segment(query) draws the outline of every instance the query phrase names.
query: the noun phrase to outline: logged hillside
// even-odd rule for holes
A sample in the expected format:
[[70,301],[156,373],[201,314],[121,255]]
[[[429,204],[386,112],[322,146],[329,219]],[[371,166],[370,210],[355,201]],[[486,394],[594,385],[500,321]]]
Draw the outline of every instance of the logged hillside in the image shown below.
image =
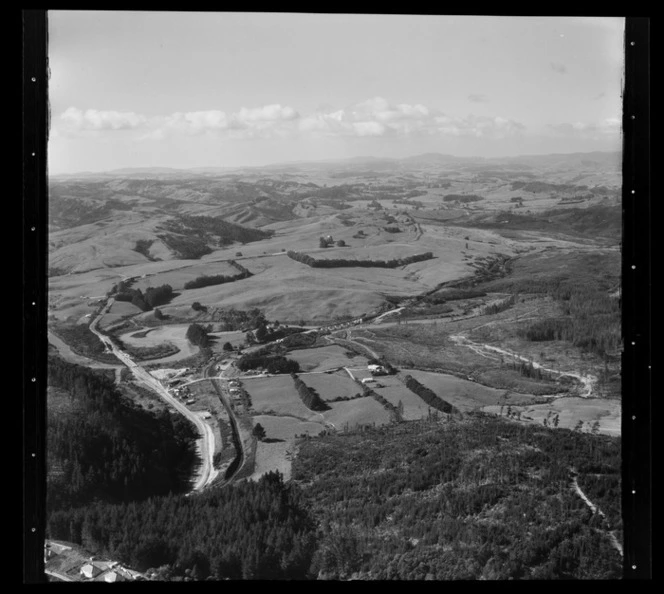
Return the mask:
[[151,496],[185,491],[188,487],[190,474],[195,457],[194,441],[196,437],[195,429],[179,415],[170,415],[166,412],[158,416],[151,414],[122,396],[111,378],[93,370],[66,362],[56,357],[50,357],[48,364],[48,383],[49,387],[48,412],[48,510],[52,511],[84,505],[94,500],[115,502],[144,499]]

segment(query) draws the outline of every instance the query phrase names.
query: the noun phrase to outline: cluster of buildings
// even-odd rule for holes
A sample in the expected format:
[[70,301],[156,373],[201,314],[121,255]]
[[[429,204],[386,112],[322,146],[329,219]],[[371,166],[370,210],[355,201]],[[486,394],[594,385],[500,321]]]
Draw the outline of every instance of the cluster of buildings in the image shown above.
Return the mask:
[[88,558],[84,557],[79,550],[65,544],[47,540],[44,544],[44,561],[46,573],[63,581],[88,581],[112,583],[123,582],[141,581],[146,579],[143,573],[125,567],[117,561],[103,560],[93,556]]

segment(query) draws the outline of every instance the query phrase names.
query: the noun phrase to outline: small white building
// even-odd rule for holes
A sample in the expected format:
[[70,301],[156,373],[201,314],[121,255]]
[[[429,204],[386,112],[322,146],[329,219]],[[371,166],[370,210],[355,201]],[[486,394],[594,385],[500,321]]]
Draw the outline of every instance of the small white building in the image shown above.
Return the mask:
[[101,569],[97,567],[91,563],[87,563],[81,567],[80,572],[81,575],[86,578],[91,579],[97,576],[101,573]]
[[376,381],[374,377],[369,377],[361,379],[361,382],[362,384],[375,383]]
[[122,575],[115,571],[109,571],[104,577],[104,581],[110,583],[122,582],[126,581],[126,578],[122,576]]

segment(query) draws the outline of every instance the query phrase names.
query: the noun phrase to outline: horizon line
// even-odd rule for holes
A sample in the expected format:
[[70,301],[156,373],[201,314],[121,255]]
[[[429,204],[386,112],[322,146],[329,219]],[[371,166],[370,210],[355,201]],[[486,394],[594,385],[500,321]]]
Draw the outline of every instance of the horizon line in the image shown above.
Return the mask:
[[355,156],[312,160],[301,159],[297,160],[271,162],[260,165],[238,165],[234,166],[224,165],[203,165],[188,167],[179,167],[152,165],[139,165],[92,171],[81,171],[52,173],[46,172],[47,177],[84,175],[101,175],[124,171],[149,170],[165,170],[177,172],[193,172],[204,169],[217,170],[230,170],[257,169],[271,167],[286,166],[311,163],[311,164],[343,162],[361,159],[368,159],[378,161],[400,161],[433,155],[462,160],[492,160],[580,155],[599,154],[614,154],[623,153],[622,149],[616,150],[574,151],[567,153],[524,153],[494,157],[472,156],[459,156],[448,153],[428,152],[401,157],[377,157],[370,155],[359,155]]

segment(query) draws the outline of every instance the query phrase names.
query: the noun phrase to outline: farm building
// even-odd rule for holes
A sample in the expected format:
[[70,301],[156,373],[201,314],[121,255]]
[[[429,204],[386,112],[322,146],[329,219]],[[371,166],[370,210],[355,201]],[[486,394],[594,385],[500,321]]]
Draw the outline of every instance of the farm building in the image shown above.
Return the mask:
[[188,405],[190,405],[195,403],[195,399],[191,398],[186,401],[187,406]]
[[371,377],[366,377],[368,378],[363,378],[361,381],[362,384],[374,383],[376,381],[375,378]]
[[109,571],[104,577],[104,581],[109,583],[113,583],[126,581],[126,578],[119,573],[115,571]]
[[81,575],[86,578],[91,579],[99,575],[103,571],[92,563],[87,563],[81,567],[80,572]]

